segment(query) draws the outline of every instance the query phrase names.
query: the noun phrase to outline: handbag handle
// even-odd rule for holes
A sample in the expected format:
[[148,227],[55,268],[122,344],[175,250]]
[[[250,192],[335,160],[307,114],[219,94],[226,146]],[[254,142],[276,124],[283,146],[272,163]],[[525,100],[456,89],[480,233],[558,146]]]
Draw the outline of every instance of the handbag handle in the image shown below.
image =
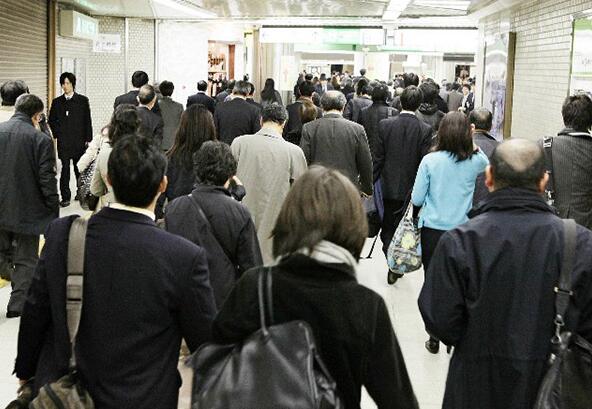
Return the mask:
[[565,316],[570,303],[570,299],[573,294],[572,288],[571,275],[573,268],[575,255],[577,236],[577,226],[574,220],[570,219],[563,220],[564,230],[564,251],[561,270],[558,283],[554,290],[556,294],[555,303],[556,316],[554,321],[555,327],[555,334],[552,340],[553,345],[558,345],[562,343],[561,330],[565,323]]
[[269,332],[266,317],[266,311],[269,316],[269,326],[273,325],[274,318],[273,309],[272,285],[271,268],[265,268],[260,271],[258,275],[258,296],[260,320],[262,331],[265,337],[269,337]]

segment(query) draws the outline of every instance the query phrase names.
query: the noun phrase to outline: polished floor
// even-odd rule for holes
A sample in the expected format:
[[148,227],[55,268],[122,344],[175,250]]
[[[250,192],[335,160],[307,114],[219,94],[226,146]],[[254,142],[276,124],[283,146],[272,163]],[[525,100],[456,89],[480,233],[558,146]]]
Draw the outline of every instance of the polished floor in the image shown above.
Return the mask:
[[[417,305],[417,297],[423,281],[423,272],[419,271],[409,275],[392,286],[386,285],[386,264],[378,242],[372,259],[362,259],[358,272],[358,281],[380,294],[387,303],[396,334],[400,343],[419,404],[422,409],[440,409],[448,366],[449,357],[443,350],[437,355],[431,355],[423,347],[426,337]],[[4,408],[14,397],[17,387],[17,381],[11,374],[16,353],[19,319],[5,319],[6,307],[10,291],[9,287],[0,288],[0,408]],[[178,408],[189,408],[190,379],[192,374],[180,365],[184,381]],[[76,201],[71,206],[62,210],[61,215],[78,214],[82,213]],[[362,404],[363,409],[377,408],[365,393]],[[370,239],[363,254],[367,256],[371,243]]]

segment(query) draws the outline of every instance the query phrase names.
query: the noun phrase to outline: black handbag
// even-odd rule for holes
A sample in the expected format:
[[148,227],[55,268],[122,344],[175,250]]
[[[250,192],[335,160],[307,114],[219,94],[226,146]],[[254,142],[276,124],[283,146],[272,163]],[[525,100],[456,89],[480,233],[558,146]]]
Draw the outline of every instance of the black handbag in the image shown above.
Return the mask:
[[78,180],[78,184],[77,195],[79,199],[80,206],[85,210],[89,210],[93,211],[96,209],[99,199],[98,197],[92,194],[90,190],[91,186],[91,182],[96,168],[96,157],[81,173]]
[[568,308],[572,291],[571,273],[574,263],[576,243],[576,223],[572,220],[564,220],[565,237],[563,262],[558,285],[555,289],[556,295],[555,307],[556,311],[555,322],[555,334],[552,339],[552,351],[549,363],[550,365],[539,389],[534,409],[590,409],[592,405],[592,344],[575,333],[563,331],[565,314]]
[[[260,272],[258,279],[258,293],[261,328],[239,344],[225,345],[205,344],[189,359],[188,364],[194,368],[192,399],[191,409],[276,409],[280,408],[301,409],[342,409],[342,404],[336,392],[336,385],[317,352],[312,331],[309,325],[302,321],[293,321],[273,326],[272,293],[272,281],[269,269],[265,269]],[[266,312],[269,317],[271,326],[267,326]]]

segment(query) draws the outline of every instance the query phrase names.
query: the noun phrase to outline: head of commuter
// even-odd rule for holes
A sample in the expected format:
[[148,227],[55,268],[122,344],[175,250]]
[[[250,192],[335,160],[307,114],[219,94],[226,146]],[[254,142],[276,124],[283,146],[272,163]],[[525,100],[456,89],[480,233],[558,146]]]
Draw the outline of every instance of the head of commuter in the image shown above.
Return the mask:
[[149,83],[149,78],[146,72],[142,71],[135,71],[132,75],[132,84],[134,88],[138,89],[145,85]]
[[315,92],[315,88],[314,84],[310,81],[305,81],[298,85],[300,94],[300,98],[304,98],[311,99],[314,92]]
[[14,106],[16,102],[17,98],[23,94],[29,94],[29,89],[25,82],[20,80],[14,81],[8,81],[4,83],[0,86],[0,96],[2,100],[1,106]]
[[331,79],[331,84],[334,90],[340,90],[341,88],[341,86],[339,80],[337,76],[333,76]]
[[159,194],[165,191],[167,185],[166,172],[167,160],[159,148],[155,147],[151,140],[137,134],[126,135],[114,144],[108,160],[108,179],[118,202],[128,206],[143,208],[154,209]]
[[197,182],[204,185],[217,186],[223,186],[228,188],[231,179],[236,175],[237,167],[237,162],[228,144],[217,141],[209,141],[204,143],[201,147],[195,154],[193,158],[194,170]]
[[303,250],[310,252],[323,241],[327,241],[346,249],[354,258],[358,259],[362,250],[367,234],[368,228],[366,216],[359,197],[359,191],[350,180],[338,171],[320,166],[313,166],[303,175],[294,182],[283,204],[272,232],[273,242],[273,252],[275,257],[286,256]]
[[419,86],[419,78],[417,74],[413,73],[404,73],[403,76],[404,87],[412,86]]
[[321,105],[324,112],[327,113],[333,112],[334,113],[342,113],[347,102],[346,98],[343,93],[339,91],[332,90],[324,93],[321,99]]
[[493,191],[505,188],[518,188],[532,190],[540,193],[544,192],[549,177],[546,172],[545,159],[544,153],[540,145],[533,141],[517,138],[513,138],[502,143],[495,148],[490,159],[490,164],[486,170],[486,184],[491,192]]
[[360,78],[356,85],[356,94],[357,96],[368,95],[370,87],[369,86],[369,81],[364,78]]
[[464,96],[468,95],[471,91],[471,85],[467,83],[466,83],[462,85],[462,92]]
[[577,132],[589,132],[592,126],[592,100],[586,94],[579,94],[577,95],[567,97],[562,108],[562,114],[565,127],[573,130]]
[[182,114],[176,134],[174,144],[167,154],[168,158],[177,165],[186,169],[191,169],[193,165],[193,156],[201,147],[205,142],[215,140],[216,138],[216,130],[212,114],[206,107],[200,104],[190,105]]
[[59,80],[62,89],[65,95],[70,96],[74,92],[76,85],[76,77],[73,73],[67,72],[65,72],[60,75]]
[[113,114],[110,122],[108,126],[108,138],[111,146],[115,145],[124,135],[134,134],[138,131],[140,124],[140,119],[137,112],[137,108],[133,105],[129,104],[124,104],[117,106]]
[[324,73],[323,72],[320,76],[319,80],[323,86],[324,85],[328,82],[327,81],[326,74]]
[[227,86],[226,91],[230,94],[232,93],[234,89],[237,82],[238,81],[232,80],[228,82],[227,81]]
[[460,91],[462,86],[457,82],[456,82],[452,84],[452,90],[458,92]]
[[165,80],[166,81],[162,81],[159,85],[160,93],[161,93],[163,97],[171,97],[173,93],[174,89],[174,85],[172,82]]
[[249,88],[250,86],[249,92],[246,98],[253,99],[255,92],[255,85],[253,83],[249,82],[248,81]]
[[455,158],[459,162],[470,158],[474,152],[474,145],[472,137],[472,128],[467,116],[460,112],[450,112],[444,116],[439,126],[435,151],[443,151],[447,152]]
[[249,82],[240,80],[242,81],[236,81],[232,90],[232,93],[233,97],[238,97],[244,99],[249,95],[251,89],[250,84]]
[[361,68],[359,72],[360,72],[360,76],[364,77],[366,74],[367,70],[365,68]]
[[200,92],[206,92],[208,87],[208,83],[206,81],[202,80],[200,80],[197,84],[197,90]]
[[423,103],[427,104],[432,105],[435,103],[436,98],[438,94],[438,89],[434,83],[433,82],[425,81],[419,87],[423,95]]
[[300,117],[302,125],[317,119],[317,107],[313,104],[312,100],[308,100],[304,99],[300,105],[299,109]]
[[475,131],[485,132],[489,132],[492,127],[493,115],[488,109],[484,108],[479,108],[472,111],[469,116],[469,120],[471,124],[475,127]]
[[449,82],[448,81],[445,85],[445,88],[447,92],[449,92],[453,90],[453,84]]
[[149,108],[147,109],[152,109],[156,102],[157,98],[155,90],[153,86],[146,84],[141,87],[138,94],[137,99],[140,105]]
[[309,74],[311,73],[307,74],[304,77],[305,81],[312,81],[314,76],[312,75],[314,74]]
[[263,89],[261,92],[261,99],[264,101],[269,101],[274,100],[276,91],[275,88],[275,81],[271,78],[267,78]]
[[285,125],[288,119],[288,113],[285,107],[279,104],[273,103],[264,106],[261,113],[261,123],[263,128],[271,129],[276,131],[277,133],[282,134]]
[[386,103],[387,100],[389,96],[389,89],[387,85],[383,84],[379,84],[373,88],[372,91],[372,95],[371,93],[373,103]]
[[35,95],[26,93],[19,96],[16,101],[15,106],[15,112],[26,115],[27,118],[30,118],[34,126],[37,127],[42,118],[43,113],[44,109],[44,105],[41,99]]
[[402,108],[405,111],[415,112],[419,108],[423,101],[423,93],[420,88],[414,86],[410,86],[405,88],[400,96],[400,100]]

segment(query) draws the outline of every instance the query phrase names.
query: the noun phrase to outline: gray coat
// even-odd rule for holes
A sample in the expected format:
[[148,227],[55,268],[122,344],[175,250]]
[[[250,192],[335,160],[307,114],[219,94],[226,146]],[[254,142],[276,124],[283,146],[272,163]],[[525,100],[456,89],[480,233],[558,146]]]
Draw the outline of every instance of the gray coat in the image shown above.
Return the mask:
[[449,112],[453,112],[458,111],[458,110],[462,105],[463,95],[461,92],[455,91],[451,91],[448,98],[448,106]]
[[166,150],[171,148],[174,142],[176,132],[179,125],[180,119],[184,109],[182,104],[174,101],[169,97],[164,97],[158,102],[164,124],[163,131],[163,139],[161,149]]
[[304,124],[302,133],[301,146],[309,166],[318,164],[338,169],[366,194],[371,195],[373,190],[372,184],[372,160],[365,130],[362,126],[346,119],[335,113],[326,113],[323,118]]

